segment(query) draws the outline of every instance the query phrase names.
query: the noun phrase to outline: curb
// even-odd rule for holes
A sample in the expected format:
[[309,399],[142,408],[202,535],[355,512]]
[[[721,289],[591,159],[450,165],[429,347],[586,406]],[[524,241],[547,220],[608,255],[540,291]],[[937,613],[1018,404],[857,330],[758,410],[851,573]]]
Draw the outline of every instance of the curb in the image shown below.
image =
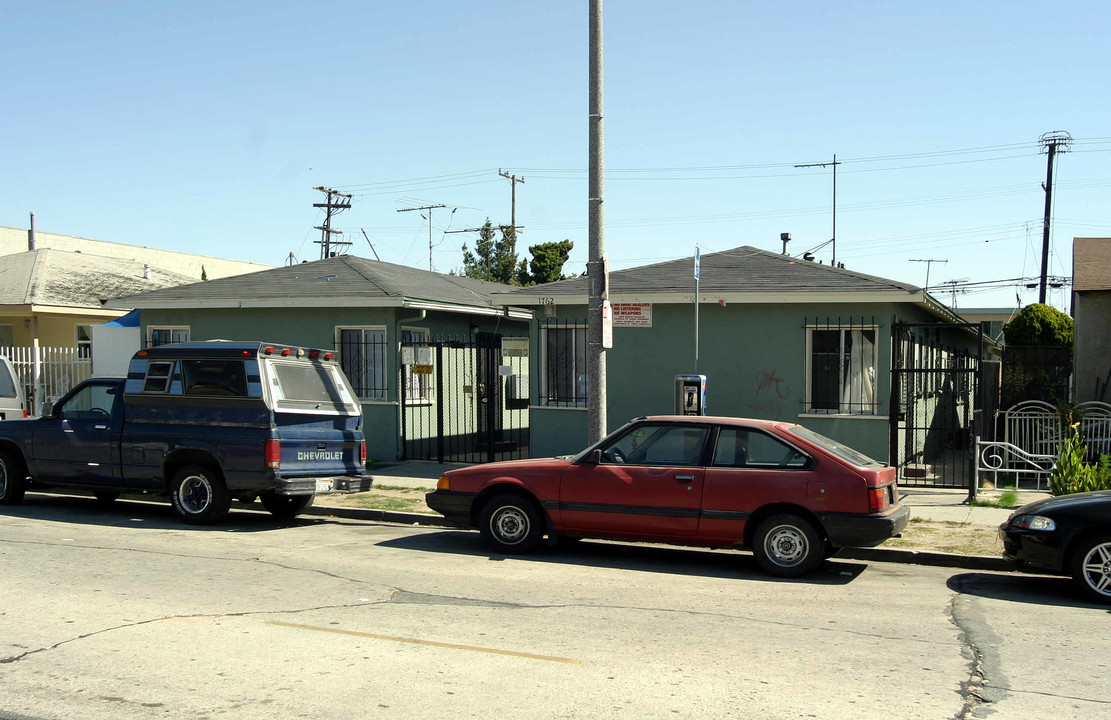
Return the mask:
[[[949,568],[958,568],[970,570],[1013,572],[1016,568],[1000,557],[964,555],[938,552],[877,548],[844,548],[833,558],[877,562],[900,563]],[[466,524],[452,522],[441,516],[370,509],[355,508],[315,507],[307,509],[306,514],[388,523],[460,529],[472,529]]]

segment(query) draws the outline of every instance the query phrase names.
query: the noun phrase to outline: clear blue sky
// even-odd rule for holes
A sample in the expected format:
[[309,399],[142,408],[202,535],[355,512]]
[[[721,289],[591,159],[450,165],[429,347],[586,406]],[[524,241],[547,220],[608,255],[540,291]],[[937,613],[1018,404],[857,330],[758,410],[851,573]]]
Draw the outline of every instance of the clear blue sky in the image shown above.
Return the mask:
[[[0,26],[4,105],[0,120],[5,170],[0,177],[0,225],[25,227],[31,210],[41,231],[268,263],[319,258],[320,185],[354,194],[352,209],[334,218],[355,254],[372,257],[363,229],[384,261],[429,268],[429,224],[408,206],[445,204],[432,215],[433,268],[445,272],[462,267],[461,245],[475,236],[444,232],[510,221],[510,184],[497,170],[516,174],[520,254],[531,244],[570,239],[576,244],[566,272],[583,272],[587,251],[587,1],[234,2],[64,2],[7,3]],[[832,238],[831,168],[795,169],[795,164],[837,160],[837,259],[851,269],[921,285],[931,258],[930,283],[1034,278],[1039,272],[1046,158],[1037,141],[1047,131],[1068,130],[1075,143],[1057,162],[1051,274],[1069,276],[1073,236],[1111,236],[1111,7],[1105,2],[922,2],[762,3],[715,1],[608,0],[604,12],[606,245],[614,269],[745,245],[780,251],[779,233],[792,232],[794,255]],[[1037,291],[1009,286],[999,291],[956,294],[959,308],[1036,302]],[[1064,290],[1049,299],[1067,309]],[[831,246],[815,254],[830,263]]]

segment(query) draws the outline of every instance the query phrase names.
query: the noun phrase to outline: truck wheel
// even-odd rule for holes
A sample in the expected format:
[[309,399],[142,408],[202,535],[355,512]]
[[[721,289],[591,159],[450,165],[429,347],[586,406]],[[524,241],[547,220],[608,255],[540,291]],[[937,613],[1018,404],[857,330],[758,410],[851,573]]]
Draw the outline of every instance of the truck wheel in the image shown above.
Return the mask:
[[803,518],[792,514],[780,514],[768,518],[758,526],[753,542],[753,551],[756,561],[765,572],[778,577],[800,577],[815,569],[823,561],[824,544],[812,524]]
[[290,519],[306,511],[313,503],[315,495],[286,496],[269,493],[264,493],[259,496],[260,501],[267,511],[277,518]]
[[486,503],[481,512],[479,527],[482,536],[496,551],[508,554],[525,554],[531,552],[540,542],[545,532],[543,518],[535,503],[530,499],[515,493],[506,493],[496,496]]
[[18,458],[9,452],[0,452],[0,505],[16,505],[22,502],[26,489],[26,473],[22,464]]
[[120,494],[119,492],[111,491],[95,491],[94,496],[99,506],[104,507],[110,507],[119,498]]
[[190,465],[184,467],[175,473],[170,488],[171,502],[175,511],[181,519],[190,524],[208,524],[217,522],[226,516],[230,509],[231,496],[218,473],[210,468],[197,465]]

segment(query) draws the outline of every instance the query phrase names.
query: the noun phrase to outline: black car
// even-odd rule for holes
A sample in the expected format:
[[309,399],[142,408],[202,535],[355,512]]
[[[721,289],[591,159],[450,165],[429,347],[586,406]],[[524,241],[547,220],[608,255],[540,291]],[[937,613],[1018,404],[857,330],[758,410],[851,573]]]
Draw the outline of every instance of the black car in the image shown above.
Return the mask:
[[1028,504],[1016,510],[1000,528],[999,533],[1004,545],[1003,557],[1023,570],[1071,576],[1084,594],[1096,602],[1111,603],[1111,489],[1055,497]]

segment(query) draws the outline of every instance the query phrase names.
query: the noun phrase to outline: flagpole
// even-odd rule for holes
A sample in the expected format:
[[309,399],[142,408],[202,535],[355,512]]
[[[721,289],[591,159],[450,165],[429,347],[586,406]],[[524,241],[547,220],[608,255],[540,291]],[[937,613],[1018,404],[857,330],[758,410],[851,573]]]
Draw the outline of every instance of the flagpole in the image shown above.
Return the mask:
[[695,286],[695,374],[698,374],[699,356],[699,301],[700,279],[700,248],[696,244],[695,265],[694,277],[696,281]]

